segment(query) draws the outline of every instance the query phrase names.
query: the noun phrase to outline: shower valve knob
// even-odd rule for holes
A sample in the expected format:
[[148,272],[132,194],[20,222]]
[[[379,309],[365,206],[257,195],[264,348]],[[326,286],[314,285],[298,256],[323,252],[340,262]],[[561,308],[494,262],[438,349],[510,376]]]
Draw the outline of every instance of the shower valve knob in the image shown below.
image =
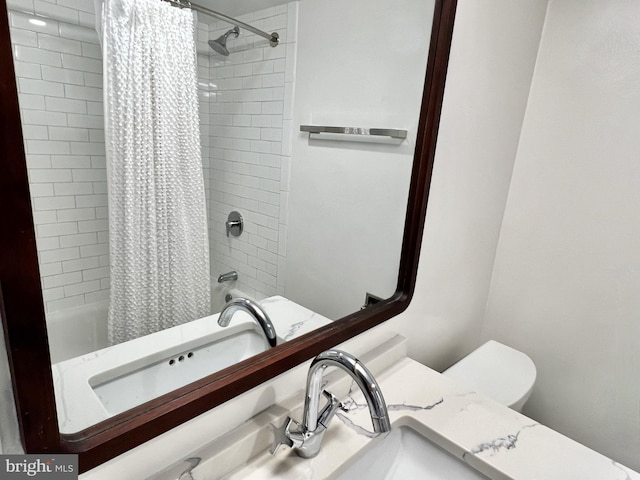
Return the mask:
[[227,220],[225,223],[226,229],[226,233],[227,237],[231,236],[237,237],[241,235],[243,231],[244,222],[241,214],[236,211],[232,211],[229,215]]

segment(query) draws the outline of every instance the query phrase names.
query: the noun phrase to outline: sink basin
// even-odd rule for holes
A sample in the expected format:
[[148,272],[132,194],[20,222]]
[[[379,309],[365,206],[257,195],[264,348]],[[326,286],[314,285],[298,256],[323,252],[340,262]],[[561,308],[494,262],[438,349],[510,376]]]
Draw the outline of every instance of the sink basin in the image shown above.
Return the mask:
[[384,437],[377,438],[342,467],[332,479],[337,480],[359,480],[363,479],[372,480],[414,479],[427,480],[484,480],[488,478],[445,450],[438,446],[409,426],[393,427],[391,432]]
[[181,344],[159,353],[99,374],[89,379],[89,384],[108,413],[114,415],[162,395],[267,350],[269,346],[262,331],[254,323],[232,327],[220,332]]

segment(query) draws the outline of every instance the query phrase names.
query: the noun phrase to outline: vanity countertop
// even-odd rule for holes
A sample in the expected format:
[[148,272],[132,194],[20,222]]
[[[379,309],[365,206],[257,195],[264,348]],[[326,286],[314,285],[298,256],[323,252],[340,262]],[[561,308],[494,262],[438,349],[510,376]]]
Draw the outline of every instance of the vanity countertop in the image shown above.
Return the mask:
[[[398,348],[388,350],[378,347],[378,356],[386,357],[387,364],[381,372],[372,368],[386,400],[392,425],[408,424],[493,480],[520,479],[640,480],[639,474],[535,421],[461,385],[403,355],[397,356]],[[287,404],[275,405],[193,454],[189,459],[152,477],[156,480],[174,478],[176,474],[190,472],[194,480],[209,480],[220,478],[231,480],[270,479],[318,479],[331,478],[342,464],[367,445],[372,438],[370,417],[357,388],[344,378],[341,385],[335,386],[330,377],[328,390],[337,393],[342,388],[346,392],[337,396],[347,400],[350,410],[346,413],[339,412],[328,429],[319,455],[312,459],[303,459],[284,446],[273,457],[266,450],[272,439],[270,423],[279,425],[290,411],[294,419],[300,420],[303,391],[298,391]],[[376,360],[360,357],[368,365]]]

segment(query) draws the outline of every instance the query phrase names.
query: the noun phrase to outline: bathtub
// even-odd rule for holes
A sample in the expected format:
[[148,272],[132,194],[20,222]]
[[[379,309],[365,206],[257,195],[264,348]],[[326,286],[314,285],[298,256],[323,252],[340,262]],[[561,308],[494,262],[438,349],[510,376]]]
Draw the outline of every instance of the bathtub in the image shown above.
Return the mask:
[[[89,353],[109,346],[107,340],[108,300],[61,311],[48,313],[46,317],[50,351],[52,364]],[[227,284],[214,283],[211,287],[211,313],[218,313],[230,299],[245,296],[242,292],[232,288]]]

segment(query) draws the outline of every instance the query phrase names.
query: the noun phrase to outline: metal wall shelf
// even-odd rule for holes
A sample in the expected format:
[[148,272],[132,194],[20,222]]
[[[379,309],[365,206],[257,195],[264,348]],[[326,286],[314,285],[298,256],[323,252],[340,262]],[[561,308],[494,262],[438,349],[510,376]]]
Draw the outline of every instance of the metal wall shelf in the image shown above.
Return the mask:
[[[407,130],[397,129],[372,128],[352,127],[318,126],[319,125],[300,125],[300,131],[312,134],[319,134],[321,139],[323,134],[330,134],[332,139],[337,139],[336,135],[357,136],[363,139],[367,137],[388,137],[395,140],[403,140],[407,138]],[[343,139],[347,140],[350,139],[346,137]]]

